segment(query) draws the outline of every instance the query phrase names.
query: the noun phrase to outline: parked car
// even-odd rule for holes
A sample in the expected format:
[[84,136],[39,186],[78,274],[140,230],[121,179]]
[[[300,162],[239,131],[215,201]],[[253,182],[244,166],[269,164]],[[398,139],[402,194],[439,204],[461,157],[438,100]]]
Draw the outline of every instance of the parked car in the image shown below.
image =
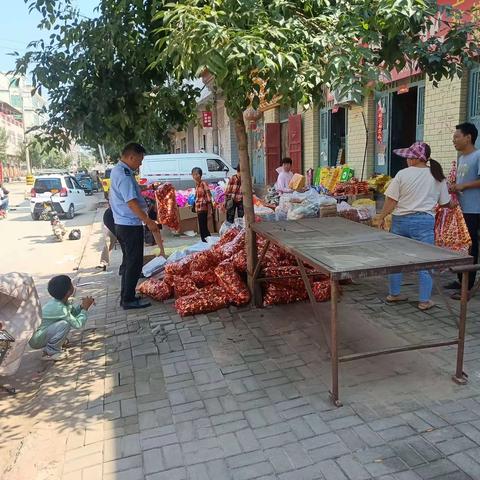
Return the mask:
[[41,214],[45,207],[44,203],[50,203],[50,197],[55,194],[53,201],[53,207],[58,214],[70,219],[74,217],[76,212],[80,211],[86,208],[86,195],[84,190],[74,176],[62,174],[50,174],[52,175],[37,176],[31,192],[30,205],[31,215],[34,220],[39,220]]
[[168,182],[173,184],[176,189],[186,189],[194,186],[194,182],[190,173],[194,167],[200,167],[203,172],[203,179],[208,182],[214,183],[224,179],[236,173],[230,164],[229,164],[218,155],[210,153],[187,153],[185,154],[170,154],[146,155],[140,168],[139,179],[139,185],[146,185],[155,182]]
[[92,195],[96,188],[96,186],[94,183],[93,179],[90,175],[82,173],[83,174],[78,174],[77,173],[76,178],[80,185],[85,191],[86,195]]

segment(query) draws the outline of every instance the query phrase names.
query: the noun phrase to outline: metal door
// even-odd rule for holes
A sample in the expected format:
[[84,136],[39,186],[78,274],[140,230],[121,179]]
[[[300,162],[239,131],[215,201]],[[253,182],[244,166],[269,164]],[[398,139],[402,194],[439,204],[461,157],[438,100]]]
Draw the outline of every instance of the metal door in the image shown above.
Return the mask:
[[[469,80],[468,110],[468,118],[469,122],[474,123],[479,131],[480,129],[480,66],[470,71]],[[480,138],[477,138],[476,147],[480,149]]]
[[375,106],[376,110],[375,121],[375,173],[384,174],[388,174],[389,170],[390,154],[390,134],[391,112],[391,103],[392,101],[390,92],[377,92],[375,96]]
[[423,141],[424,137],[424,123],[425,101],[425,87],[423,84],[419,84],[417,90],[417,100],[416,123],[416,141]]
[[329,161],[329,144],[331,125],[331,109],[321,109],[320,112],[320,166],[328,166]]
[[292,168],[295,173],[302,173],[302,117],[301,113],[296,115],[290,115],[288,119],[289,143],[289,154],[291,159],[293,163]]

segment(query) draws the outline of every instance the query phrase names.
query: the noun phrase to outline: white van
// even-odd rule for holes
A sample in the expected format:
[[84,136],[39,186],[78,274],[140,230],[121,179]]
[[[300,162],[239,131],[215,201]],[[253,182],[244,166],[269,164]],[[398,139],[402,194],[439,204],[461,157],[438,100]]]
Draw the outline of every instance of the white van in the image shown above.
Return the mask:
[[146,155],[140,168],[139,175],[139,185],[146,185],[156,182],[168,182],[173,184],[175,188],[181,190],[193,187],[194,183],[191,174],[192,169],[196,167],[201,167],[203,174],[203,179],[210,183],[215,183],[220,181],[235,174],[236,170],[218,155],[211,153],[185,153],[183,154],[168,154]]

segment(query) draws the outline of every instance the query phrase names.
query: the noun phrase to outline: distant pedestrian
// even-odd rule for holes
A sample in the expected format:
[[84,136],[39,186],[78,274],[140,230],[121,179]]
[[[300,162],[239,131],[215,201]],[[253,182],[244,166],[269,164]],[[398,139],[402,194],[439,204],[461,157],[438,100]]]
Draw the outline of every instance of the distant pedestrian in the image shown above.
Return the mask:
[[8,211],[9,205],[9,199],[8,194],[9,196],[9,191],[6,189],[2,183],[0,183],[0,210],[4,210],[6,212]]
[[146,202],[141,194],[139,186],[135,179],[135,172],[141,165],[146,152],[143,146],[137,143],[130,143],[124,147],[121,156],[121,160],[111,169],[109,199],[115,223],[115,232],[122,248],[124,268],[122,272],[121,293],[121,304],[125,310],[149,307],[151,303],[136,296],[136,287],[142,271],[143,261],[144,235],[142,221],[152,233],[161,232],[156,222],[148,217]]
[[[450,196],[443,169],[439,163],[430,158],[431,150],[428,144],[421,142],[416,142],[408,148],[394,150],[394,154],[407,159],[408,167],[399,171],[385,192],[385,203],[382,211],[375,219],[375,223],[382,227],[386,216],[392,213],[392,222],[391,233],[433,245],[434,241],[435,211],[437,204],[444,207],[450,206]],[[433,282],[430,272],[422,269],[419,273],[419,298],[418,309],[427,310],[434,306],[431,297]],[[397,303],[408,299],[400,293],[403,275],[399,273],[389,275],[390,283],[389,294],[386,299],[390,303]]]
[[213,212],[212,196],[208,184],[202,180],[203,173],[201,168],[197,167],[192,169],[192,177],[194,180],[196,185],[195,190],[195,202],[194,207],[197,214],[199,230],[202,242],[206,242],[206,238],[211,235],[208,228],[208,220],[209,214]]
[[54,298],[42,307],[42,320],[40,326],[34,333],[29,342],[30,347],[34,349],[43,349],[43,353],[42,360],[59,361],[65,357],[62,351],[62,347],[66,341],[70,330],[83,328],[87,321],[88,315],[88,311],[94,302],[92,297],[83,298],[80,305],[74,305],[70,299],[74,292],[74,288],[70,277],[63,275],[52,277],[48,284],[48,292]]
[[292,170],[292,160],[288,157],[282,158],[282,165],[277,169],[278,175],[277,181],[275,185],[276,190],[281,194],[286,193],[291,193],[292,189],[289,188],[289,184],[292,179],[294,174],[291,170]]
[[242,192],[241,183],[240,165],[238,165],[236,169],[238,173],[234,175],[229,179],[227,187],[225,191],[225,202],[224,204],[226,212],[226,221],[233,224],[235,217],[236,212],[241,219],[244,215],[243,194]]
[[[453,142],[457,151],[461,154],[457,162],[457,177],[456,184],[451,187],[452,192],[458,194],[458,199],[472,242],[470,253],[474,260],[474,264],[478,263],[480,216],[480,151],[474,147],[478,137],[478,130],[474,124],[468,122],[457,125],[453,138]],[[475,284],[476,272],[472,270],[469,274],[468,289],[471,290]],[[459,274],[459,281],[445,287],[452,289],[461,289],[461,277]],[[460,299],[460,292],[451,296],[455,299]]]

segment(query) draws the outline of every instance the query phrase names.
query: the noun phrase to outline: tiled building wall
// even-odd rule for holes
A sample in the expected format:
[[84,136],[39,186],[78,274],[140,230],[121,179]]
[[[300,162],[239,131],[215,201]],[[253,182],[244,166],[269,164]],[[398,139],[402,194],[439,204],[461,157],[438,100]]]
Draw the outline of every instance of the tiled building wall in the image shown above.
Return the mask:
[[303,112],[302,136],[303,150],[303,165],[304,173],[310,168],[316,168],[319,164],[319,107],[314,106]]

